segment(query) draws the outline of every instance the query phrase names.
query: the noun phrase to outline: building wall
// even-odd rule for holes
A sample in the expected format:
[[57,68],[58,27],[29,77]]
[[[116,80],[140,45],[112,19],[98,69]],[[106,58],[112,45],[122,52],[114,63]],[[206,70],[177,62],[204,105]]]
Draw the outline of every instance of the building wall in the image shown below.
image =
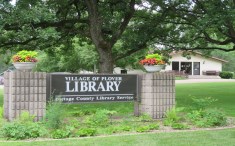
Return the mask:
[[[211,58],[207,58],[199,55],[191,55],[191,59],[188,60],[185,56],[184,58],[179,52],[178,54],[174,54],[170,60],[170,62],[174,61],[185,62],[200,62],[200,74],[201,76],[203,71],[213,70],[218,71],[222,71],[222,62]],[[168,71],[168,70],[172,70],[172,62],[171,64],[166,66],[165,70]],[[193,72],[192,73],[193,75]]]

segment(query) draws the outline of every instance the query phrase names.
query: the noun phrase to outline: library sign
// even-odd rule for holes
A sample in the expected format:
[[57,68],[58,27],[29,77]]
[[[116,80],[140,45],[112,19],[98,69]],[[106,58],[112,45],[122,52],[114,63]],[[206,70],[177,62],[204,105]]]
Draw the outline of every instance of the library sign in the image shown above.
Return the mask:
[[136,98],[137,94],[137,75],[119,75],[121,74],[115,75],[111,74],[107,75],[91,74],[93,75],[73,74],[50,74],[48,83],[49,85],[49,91],[47,91],[47,98],[52,97],[56,101],[60,101],[64,103],[69,103],[90,102],[94,102],[115,101],[132,101]]

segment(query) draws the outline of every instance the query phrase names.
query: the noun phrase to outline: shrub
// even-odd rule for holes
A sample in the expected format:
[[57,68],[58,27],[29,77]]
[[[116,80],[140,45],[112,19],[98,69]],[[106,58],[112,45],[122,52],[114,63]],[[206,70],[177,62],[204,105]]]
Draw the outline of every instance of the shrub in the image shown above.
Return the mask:
[[150,130],[149,126],[141,126],[137,128],[136,131],[139,132],[146,132],[150,131]]
[[21,139],[34,138],[40,137],[46,134],[47,133],[46,129],[42,127],[42,126],[37,123],[26,123],[28,124],[17,122],[11,122],[13,123],[8,123],[4,124],[1,130],[4,137],[8,139],[13,139],[17,140]]
[[225,125],[227,121],[227,119],[225,115],[221,110],[215,109],[208,109],[204,110],[197,110],[190,112],[192,113],[187,114],[188,119],[195,125],[198,127],[206,127],[221,126]]
[[229,79],[233,78],[233,73],[224,71],[222,72],[221,73],[220,71],[219,76],[224,79]]
[[20,115],[18,119],[17,120],[22,123],[32,123],[34,121],[35,117],[34,115],[29,115],[31,114],[27,111],[23,111]]
[[81,137],[92,136],[94,136],[96,132],[96,129],[94,128],[82,128],[78,130],[77,135]]
[[122,126],[119,128],[123,131],[130,131],[131,129],[131,127],[129,126]]
[[207,125],[214,126],[222,126],[226,124],[227,120],[226,115],[221,110],[217,109],[208,109],[207,111],[206,109],[204,113],[203,111],[203,118],[205,118],[207,123],[209,124]]
[[138,116],[138,121],[147,122],[149,122],[153,120],[151,116],[145,113],[143,114],[141,114],[139,118]]
[[0,107],[0,127],[2,127],[3,123],[4,125],[5,119],[3,117],[3,109],[4,108]]
[[180,130],[185,129],[189,129],[189,126],[182,123],[174,123],[170,126],[174,129],[179,129]]
[[183,108],[177,108],[173,107],[173,108],[167,111],[165,115],[165,118],[163,122],[165,126],[170,126],[174,123],[178,122],[181,118],[179,115],[179,112],[183,110]]
[[158,123],[153,123],[148,125],[150,130],[159,130],[160,126]]
[[99,126],[103,127],[108,125],[110,121],[109,122],[109,117],[115,113],[115,111],[111,111],[103,109],[101,110],[97,110],[96,113],[88,117],[87,118],[85,122],[87,124],[90,126],[96,127]]
[[61,129],[57,129],[53,131],[52,134],[52,138],[57,139],[65,138],[69,137],[69,132],[65,130]]
[[203,110],[207,108],[208,106],[217,101],[217,99],[214,99],[210,97],[200,98],[196,97],[192,96],[194,97],[191,97],[192,101],[192,107],[190,107],[194,110]]
[[62,121],[64,118],[66,113],[64,112],[66,111],[64,106],[59,102],[50,102],[46,112],[46,118],[45,116],[46,120],[45,118],[46,122],[46,125],[48,128],[57,129],[61,126]]

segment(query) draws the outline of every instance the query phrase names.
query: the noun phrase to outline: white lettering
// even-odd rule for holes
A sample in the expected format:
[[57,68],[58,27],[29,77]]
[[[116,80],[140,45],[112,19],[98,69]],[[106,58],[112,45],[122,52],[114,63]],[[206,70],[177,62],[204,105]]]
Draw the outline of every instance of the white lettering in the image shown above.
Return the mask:
[[64,92],[74,92],[74,88],[70,90],[70,81],[66,81],[66,91]]
[[119,91],[119,88],[121,81],[114,81],[114,86],[115,84],[116,90],[114,91]]
[[84,92],[88,90],[88,85],[87,87],[88,83],[86,82],[80,82],[80,92]]
[[89,90],[87,91],[91,92],[92,91],[96,91],[95,86],[96,86],[96,82],[87,82],[89,83],[88,87],[89,85]]
[[106,91],[102,82],[100,82],[98,87],[97,90],[98,92],[101,88],[101,91]]
[[113,86],[113,82],[109,81],[106,81],[106,91],[111,91],[109,90],[114,91]]

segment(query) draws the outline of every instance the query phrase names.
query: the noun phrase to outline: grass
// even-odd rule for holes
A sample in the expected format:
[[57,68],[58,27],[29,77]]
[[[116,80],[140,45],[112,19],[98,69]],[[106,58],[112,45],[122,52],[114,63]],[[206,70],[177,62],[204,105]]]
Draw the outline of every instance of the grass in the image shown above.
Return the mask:
[[112,111],[117,111],[119,115],[123,116],[124,115],[128,115],[134,111],[133,106],[134,106],[133,102],[105,102],[103,103],[91,103],[75,104],[71,104],[65,105],[67,109],[68,109],[70,113],[75,113],[79,110],[86,113],[87,112],[94,112],[98,109],[96,108],[102,109],[106,109]]
[[176,89],[176,98],[177,106],[180,107],[187,107],[191,105],[192,104],[190,98],[190,96],[195,96],[201,98],[207,97],[211,97],[219,100],[212,105],[215,107],[220,108],[225,111],[225,112],[228,116],[232,116],[235,117],[235,105],[234,107],[235,99],[235,83],[233,82],[224,82],[222,83],[203,83],[183,84],[177,84]]
[[[228,116],[232,116],[235,117],[235,105],[234,107],[235,99],[235,82],[222,82],[218,83],[203,83],[181,84],[177,84],[176,87],[176,99],[177,107],[188,107],[192,104],[190,98],[190,96],[194,96],[202,98],[207,97],[212,97],[219,100],[215,104],[214,102],[214,107],[220,108],[225,111]],[[87,111],[95,111],[97,108],[110,110],[114,110],[118,112],[118,114],[123,115],[132,114],[134,110],[133,107],[134,106],[133,102],[127,102],[111,103],[107,102],[109,103],[98,103],[80,104],[76,104],[66,105],[70,112],[72,113],[78,111],[76,110]],[[4,105],[3,104],[3,91],[4,90],[0,89],[0,106]]]
[[[215,107],[220,108],[229,116],[231,116],[235,117],[235,105],[234,107],[235,99],[235,82],[221,82],[219,83],[203,83],[181,84],[177,84],[176,87],[176,101],[177,107],[189,107],[192,103],[191,102],[190,96],[194,96],[200,98],[211,97],[219,100],[212,105]],[[79,104],[67,105],[70,112],[76,112],[78,109],[84,111],[88,110],[91,111],[95,111],[97,108],[110,110],[114,110],[118,112],[118,114],[123,115],[132,114],[134,110],[133,107],[134,106],[133,102],[121,102],[119,103],[97,103],[83,104]]]
[[145,134],[117,136],[101,137],[86,138],[70,139],[61,140],[45,141],[30,141],[24,142],[20,141],[14,142],[0,142],[1,146],[42,146],[40,145],[47,146],[55,145],[58,146],[91,146],[89,145],[96,146],[149,146],[153,145],[162,146],[189,146],[187,145],[194,146],[202,145],[209,146],[213,146],[217,145],[218,146],[223,145],[230,146],[234,146],[235,142],[235,129],[224,129],[226,130],[204,131],[183,132],[163,133],[151,133]]
[[[96,146],[103,145],[101,146],[110,145],[135,145],[139,146],[146,145],[178,145],[182,146],[191,145],[193,146],[200,145],[212,146],[217,145],[225,145],[230,146],[234,145],[235,141],[235,128],[231,129],[211,131],[183,132],[164,133],[148,134],[118,136],[102,137],[86,138],[70,139],[54,141],[53,140],[49,141],[36,142],[32,141],[24,142],[20,141],[16,142],[0,142],[0,146],[18,146],[25,145],[23,146],[32,145],[36,146],[39,145],[45,145],[43,146],[52,145],[64,146],[69,145],[92,145]],[[176,84],[176,97],[177,107],[188,107],[192,104],[189,95],[198,97],[202,98],[207,97],[212,97],[219,100],[212,106],[220,108],[225,111],[227,115],[235,117],[235,105],[234,107],[235,99],[235,83],[195,83],[191,84]],[[133,102],[128,102],[126,103],[104,103],[82,104],[77,104],[67,105],[68,111],[72,113],[78,110],[87,111],[94,111],[98,108],[102,109],[103,108],[110,110],[115,110],[121,115],[127,115],[133,113]],[[0,105],[2,105],[3,101],[2,89],[0,89]]]

